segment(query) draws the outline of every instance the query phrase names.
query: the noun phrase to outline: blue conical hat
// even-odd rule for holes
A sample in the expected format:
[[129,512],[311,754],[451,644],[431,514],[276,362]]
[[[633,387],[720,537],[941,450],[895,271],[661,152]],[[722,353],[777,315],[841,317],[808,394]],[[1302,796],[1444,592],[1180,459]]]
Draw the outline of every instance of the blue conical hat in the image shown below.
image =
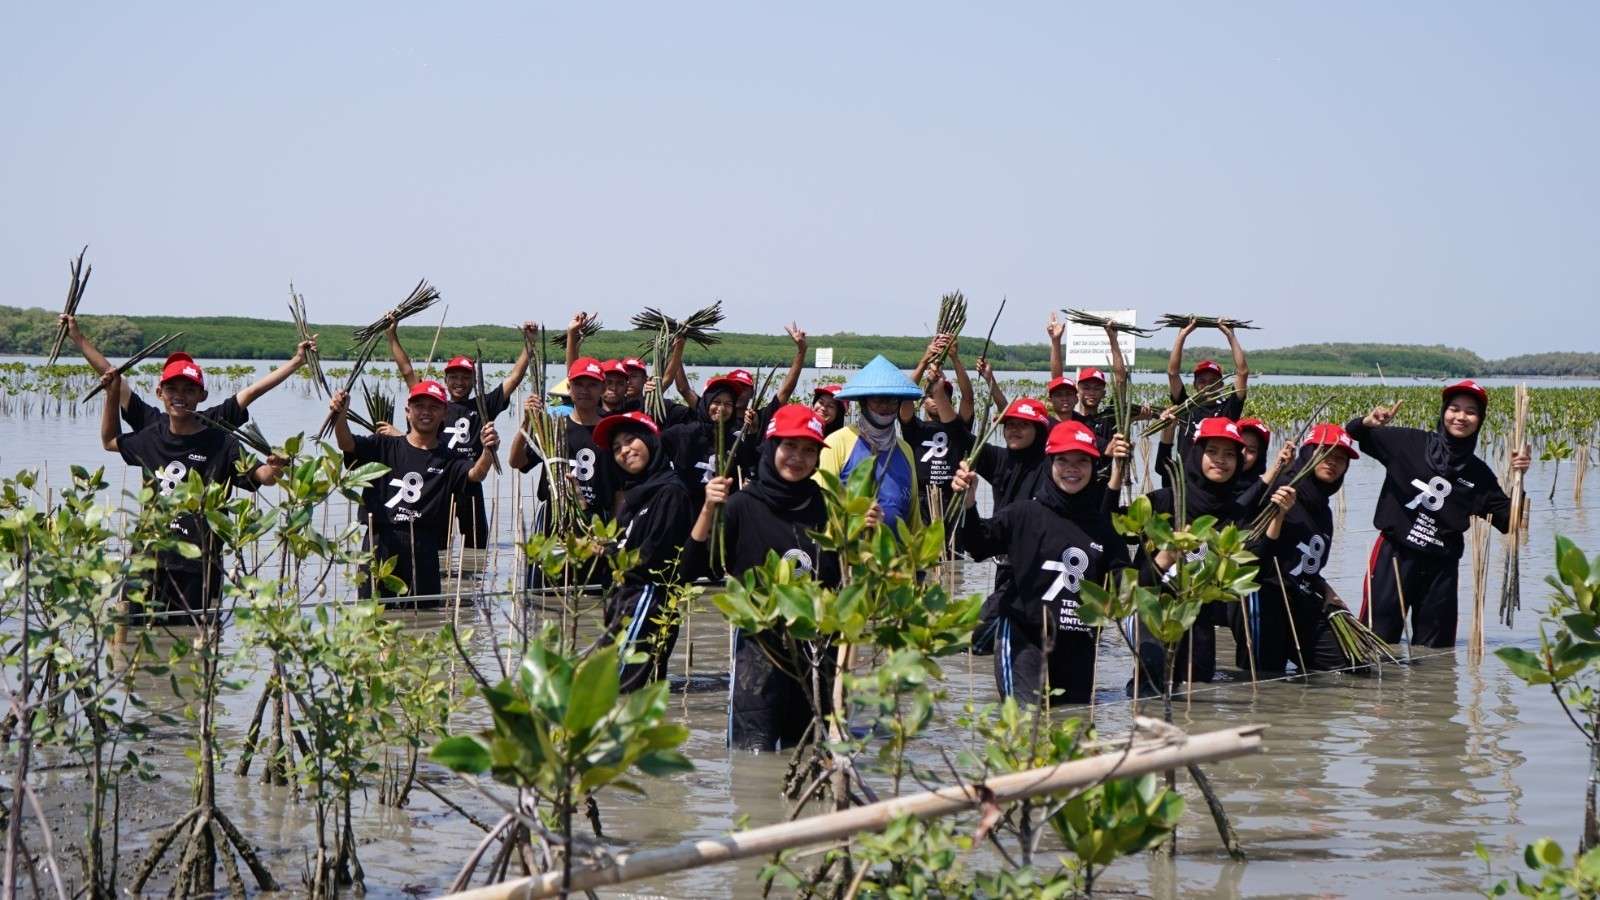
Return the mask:
[[923,391],[897,367],[880,354],[849,379],[836,396],[840,399],[858,399],[875,396],[902,399],[916,399],[923,396]]

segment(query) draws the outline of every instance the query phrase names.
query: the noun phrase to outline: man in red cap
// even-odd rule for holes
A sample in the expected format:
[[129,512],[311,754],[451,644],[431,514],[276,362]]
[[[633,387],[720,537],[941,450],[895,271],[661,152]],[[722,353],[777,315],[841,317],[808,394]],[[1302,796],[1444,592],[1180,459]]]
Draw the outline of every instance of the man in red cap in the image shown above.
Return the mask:
[[[447,546],[450,501],[469,483],[481,483],[492,466],[498,439],[492,422],[484,423],[479,437],[483,448],[473,462],[441,448],[441,433],[449,408],[449,396],[441,383],[426,379],[412,387],[405,407],[408,426],[406,434],[353,436],[347,421],[349,394],[341,390],[330,400],[336,443],[353,463],[381,463],[389,469],[363,492],[362,516],[367,526],[366,548],[373,550],[376,567],[365,569],[358,592],[362,598],[399,596],[395,588],[403,587],[406,597],[429,598],[418,602],[436,606],[441,589],[439,554]],[[387,576],[381,574],[391,560]]]
[[[1400,404],[1375,407],[1366,417],[1353,420],[1344,427],[1362,451],[1387,469],[1372,523],[1380,532],[1372,551],[1367,572],[1363,616],[1386,642],[1399,642],[1409,615],[1413,646],[1450,647],[1455,644],[1458,613],[1457,582],[1465,535],[1473,516],[1483,516],[1502,534],[1509,529],[1511,505],[1492,468],[1474,453],[1489,399],[1487,391],[1470,379],[1444,387],[1435,428],[1430,431],[1391,425]],[[1512,471],[1525,472],[1532,462],[1529,447],[1517,448],[1511,458]]]
[[[1207,418],[1219,417],[1237,420],[1243,415],[1249,374],[1246,357],[1233,328],[1225,323],[1216,326],[1228,340],[1232,353],[1234,368],[1234,385],[1231,392],[1187,411],[1181,418],[1177,427],[1175,447],[1181,460],[1192,440],[1195,424]],[[1185,341],[1198,326],[1192,318],[1178,333],[1169,360],[1167,371],[1170,397],[1174,404],[1183,403],[1190,396],[1181,376]],[[1214,360],[1206,359],[1196,365],[1193,372],[1193,387],[1197,392],[1211,389],[1224,379],[1222,368]]]
[[[145,427],[128,434],[120,433],[119,408],[122,389],[120,374],[113,368],[102,375],[106,399],[100,427],[103,447],[143,470],[147,485],[160,494],[171,494],[194,475],[204,484],[227,483],[253,492],[258,486],[275,484],[287,461],[275,455],[241,475],[237,469],[242,450],[236,438],[220,428],[206,424],[195,414],[207,397],[203,368],[186,354],[178,353],[167,358],[157,390],[166,414],[153,416]],[[188,512],[175,518],[171,525],[179,540],[200,547],[194,559],[175,551],[160,550],[144,598],[144,613],[185,612],[193,618],[219,605],[224,565],[222,544],[211,532],[203,516]]]
[[[301,342],[289,360],[224,400],[201,411],[206,417],[233,425],[241,425],[249,420],[248,408],[255,401],[293,375],[306,361],[307,353],[316,351],[314,335],[311,340]],[[123,421],[134,431],[140,430],[164,414],[159,409],[140,398],[130,385],[122,383],[118,401]],[[60,314],[59,319],[67,328],[69,337],[92,368],[102,375],[116,368],[80,330],[75,316]],[[174,353],[168,357],[168,362],[178,358],[193,360],[187,353]]]
[[[441,433],[442,441],[441,451],[471,463],[481,454],[482,444],[479,436],[483,424],[473,392],[476,386],[478,362],[467,356],[456,356],[445,364],[444,385],[448,395],[448,407]],[[537,339],[538,324],[525,321],[522,326],[523,347],[506,376],[482,398],[485,411],[492,421],[509,406],[510,396],[524,379],[530,360],[529,346]],[[471,482],[456,503],[457,523],[467,547],[481,549],[487,545],[489,539],[486,504],[480,482]],[[398,337],[396,325],[392,321],[386,331],[392,357],[400,374],[410,390],[422,382]]]
[[[568,367],[568,383],[573,409],[563,429],[566,444],[560,460],[546,460],[528,438],[523,428],[518,428],[509,450],[509,463],[520,472],[530,472],[539,467],[546,467],[540,483],[541,496],[548,498],[547,479],[563,476],[572,480],[583,503],[585,520],[597,516],[604,520],[612,519],[614,495],[600,449],[593,441],[592,431],[602,417],[599,406],[603,383],[602,362],[591,357],[580,357]],[[542,414],[545,409],[542,397],[529,397],[525,403],[525,414]],[[554,462],[565,467],[553,471],[548,464]]]

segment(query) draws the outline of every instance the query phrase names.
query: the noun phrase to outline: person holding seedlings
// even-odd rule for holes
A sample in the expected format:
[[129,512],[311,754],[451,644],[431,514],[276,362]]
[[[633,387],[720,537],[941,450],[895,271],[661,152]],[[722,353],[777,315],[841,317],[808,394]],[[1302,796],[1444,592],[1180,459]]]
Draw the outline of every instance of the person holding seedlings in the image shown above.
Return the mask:
[[[449,530],[449,501],[468,483],[480,483],[491,469],[498,439],[492,422],[484,422],[478,436],[483,448],[472,463],[442,446],[444,422],[449,413],[449,393],[438,381],[424,380],[411,388],[405,409],[408,428],[406,434],[354,436],[345,417],[350,395],[341,389],[331,400],[336,444],[352,463],[381,463],[390,470],[364,490],[362,514],[368,527],[363,547],[373,551],[375,565],[394,560],[393,576],[403,582],[406,597],[435,598],[442,592],[438,553],[445,548]],[[396,596],[368,570],[363,573],[358,595],[363,598]]]
[[[602,418],[599,407],[603,381],[601,363],[592,357],[578,358],[568,369],[568,377],[564,383],[569,394],[571,408],[565,428],[564,476],[572,479],[583,504],[585,519],[598,515],[604,520],[610,520],[614,512],[614,489],[604,457],[608,455],[593,439],[593,430]],[[509,452],[509,464],[520,472],[527,473],[546,463],[520,427]],[[525,411],[536,411],[543,405],[530,398],[525,404]],[[556,477],[547,468],[546,477]]]
[[[922,400],[923,416],[919,418],[914,403],[902,403],[900,413],[902,435],[916,454],[918,482],[941,509],[947,505],[951,495],[950,484],[957,465],[968,451],[973,440],[971,424],[974,413],[971,384],[957,354],[955,335],[944,334],[934,337],[912,377],[913,383],[923,383],[925,375],[928,379],[926,393]],[[954,367],[962,389],[959,408],[955,404],[953,387],[933,361],[947,347],[946,358]]]
[[[249,420],[248,409],[253,402],[288,379],[305,363],[308,353],[316,352],[315,338],[298,343],[295,352],[288,361],[219,403],[200,411],[204,416],[232,425],[241,425]],[[139,431],[165,413],[143,400],[131,387],[123,383],[119,403],[122,419],[131,430]],[[63,314],[58,318],[66,325],[68,336],[91,367],[102,375],[116,368],[80,330],[75,316]],[[188,353],[169,354],[167,364],[179,359],[194,362]]]
[[1111,525],[1110,506],[1119,491],[1129,444],[1117,434],[1108,448],[1114,461],[1110,482],[1102,489],[1094,477],[1095,461],[1102,457],[1095,434],[1086,424],[1070,420],[1054,425],[1041,449],[1048,462],[1033,492],[997,506],[993,518],[983,519],[973,513],[977,472],[963,464],[952,486],[965,493],[969,514],[961,521],[961,540],[976,560],[1004,554],[1013,573],[999,597],[995,643],[995,680],[1001,696],[1035,704],[1050,692],[1061,691],[1070,703],[1087,703],[1093,689],[1097,633],[1077,617],[1079,590],[1085,579],[1103,583],[1112,571],[1129,566],[1125,543]]
[[[1184,413],[1176,434],[1176,450],[1184,455],[1194,438],[1194,424],[1206,418],[1224,418],[1235,420],[1242,416],[1247,393],[1249,373],[1246,357],[1232,326],[1220,323],[1217,327],[1227,339],[1231,348],[1235,372],[1233,390],[1225,396],[1212,400]],[[1169,359],[1167,373],[1170,397],[1174,404],[1184,403],[1190,394],[1181,379],[1184,343],[1198,326],[1192,318],[1177,334]],[[1214,389],[1223,379],[1223,370],[1214,360],[1204,359],[1193,369],[1193,388],[1197,393]]]
[[623,660],[636,651],[642,651],[650,657],[642,663],[622,662],[621,690],[628,693],[664,676],[679,630],[679,615],[672,602],[671,591],[685,579],[679,565],[694,515],[688,491],[674,472],[662,448],[656,423],[642,412],[631,412],[603,418],[593,431],[596,444],[608,450],[607,463],[620,495],[616,520],[623,529],[619,549],[639,555],[605,605],[604,625],[608,633],[618,640]]
[[[836,556],[822,554],[812,534],[824,528],[828,511],[820,487],[814,479],[825,439],[823,422],[811,409],[790,404],[777,411],[766,427],[756,478],[735,494],[731,477],[714,477],[706,486],[705,501],[691,530],[686,556],[697,573],[715,571],[710,559],[717,509],[723,509],[723,536],[728,575],[736,577],[764,564],[770,552],[792,563],[796,571],[810,574],[824,587],[837,588],[841,576]],[[826,704],[828,679],[819,677],[822,695],[813,699],[811,671],[786,671],[777,661],[787,661],[780,635],[737,633],[730,680],[729,747],[760,752],[797,746],[814,718],[814,704]]]
[[828,437],[821,456],[819,471],[829,471],[846,482],[858,466],[871,464],[878,491],[873,519],[892,525],[900,522],[917,523],[924,521],[915,458],[910,447],[898,432],[900,402],[921,398],[922,390],[882,355],[878,355],[854,375],[836,395],[837,399],[857,401],[859,412],[854,422],[839,429]]
[[[1488,403],[1488,391],[1467,379],[1443,388],[1439,418],[1433,432],[1390,425],[1399,406],[1374,408],[1365,418],[1354,419],[1344,427],[1364,452],[1386,468],[1373,522],[1379,531],[1368,565],[1362,616],[1385,642],[1398,643],[1409,615],[1412,645],[1434,648],[1451,647],[1456,642],[1458,570],[1471,517],[1482,516],[1503,534],[1509,528],[1511,505],[1492,468],[1474,453]],[[1532,460],[1527,446],[1515,449],[1510,461],[1513,472],[1526,472]]]
[[[477,380],[476,361],[467,356],[456,356],[445,363],[444,386],[448,392],[449,402],[442,431],[443,451],[471,463],[482,454],[480,434],[483,425],[476,400],[473,395]],[[456,500],[456,522],[467,548],[481,549],[487,546],[489,534],[486,505],[481,483],[471,481]],[[491,422],[510,405],[510,396],[524,380],[530,359],[529,344],[537,339],[538,324],[525,321],[522,326],[523,348],[506,377],[482,398],[484,409]],[[390,350],[398,371],[409,389],[414,389],[421,381],[398,337],[396,324],[392,320],[386,331]]]
[[603,386],[601,401],[602,412],[607,416],[626,411],[629,401],[627,394],[629,381],[628,372],[619,359],[609,359],[602,362]]
[[[1172,487],[1162,487],[1149,494],[1154,512],[1172,516],[1174,527],[1185,526],[1202,516],[1215,517],[1218,528],[1244,521],[1251,513],[1238,499],[1245,481],[1238,454],[1243,442],[1236,423],[1226,418],[1213,417],[1200,421],[1194,440],[1183,455],[1183,508],[1177,509],[1178,492]],[[1219,621],[1212,610],[1203,609],[1198,620],[1178,645],[1174,680],[1188,680],[1191,674],[1195,682],[1212,682],[1215,672],[1215,626]],[[1165,647],[1136,623],[1136,636],[1142,672],[1148,686],[1164,673]],[[1141,580],[1150,586],[1164,585],[1180,560],[1164,549],[1152,559],[1140,550]]]
[[[1002,446],[987,444],[979,448],[970,468],[978,476],[990,484],[993,495],[993,509],[997,510],[1032,496],[1040,481],[1045,477],[1046,443],[1052,424],[1039,401],[1024,397],[1011,402],[1001,415]],[[1001,623],[1002,605],[1014,589],[1012,567],[1006,559],[995,562],[995,588],[987,597],[980,612],[975,651],[983,656],[991,651]],[[957,549],[970,550],[963,546],[958,532]]]
[[[749,376],[740,369],[731,373],[712,377],[697,398],[695,421],[668,428],[661,436],[662,451],[670,460],[678,476],[689,491],[691,505],[697,509],[704,500],[706,485],[719,474],[731,472],[748,458],[754,463],[755,444],[743,440],[744,429],[751,426],[736,424],[738,399],[749,381]],[[723,455],[720,459],[717,453],[720,439]],[[753,422],[754,414],[747,410],[747,418]]]
[[[251,491],[275,483],[288,461],[275,455],[241,475],[238,464],[242,452],[238,440],[224,430],[201,422],[195,412],[207,398],[203,369],[185,354],[172,354],[165,363],[156,393],[165,410],[136,432],[123,434],[120,430],[121,377],[113,367],[101,376],[107,395],[100,426],[103,448],[142,468],[146,484],[160,494],[171,494],[195,472],[204,484],[225,483]],[[175,518],[171,525],[179,540],[199,547],[198,557],[190,558],[175,550],[159,550],[143,612],[189,612],[191,616],[220,605],[223,566],[222,547],[202,516],[186,513]]]
[[[1352,663],[1341,648],[1327,617],[1331,607],[1343,608],[1345,604],[1322,574],[1333,547],[1334,523],[1331,501],[1341,488],[1350,462],[1361,457],[1353,441],[1340,426],[1326,422],[1313,427],[1296,454],[1294,472],[1314,464],[1313,472],[1291,487],[1285,483],[1294,475],[1289,471],[1273,485],[1270,501],[1276,510],[1262,539],[1249,546],[1259,559],[1258,581],[1260,588],[1242,601],[1230,617],[1239,669],[1268,672],[1284,672],[1291,661],[1301,673],[1340,669]],[[1240,424],[1248,442],[1249,430]]]

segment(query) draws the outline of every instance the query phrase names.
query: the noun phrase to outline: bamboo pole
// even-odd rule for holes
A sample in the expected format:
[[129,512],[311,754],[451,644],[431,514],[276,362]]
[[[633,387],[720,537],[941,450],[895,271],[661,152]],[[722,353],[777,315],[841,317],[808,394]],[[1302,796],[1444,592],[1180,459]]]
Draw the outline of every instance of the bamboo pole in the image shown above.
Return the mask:
[[[981,793],[974,784],[953,786],[731,834],[725,837],[695,840],[667,847],[617,855],[607,866],[574,870],[567,892],[588,890],[634,880],[844,839],[859,832],[881,830],[898,817],[933,818],[976,808],[987,799],[1000,804],[1092,785],[1110,777],[1125,778],[1260,752],[1262,725],[1251,725],[1135,746],[1129,753],[1117,750],[1059,765],[999,776],[985,781]],[[555,896],[563,892],[561,872],[552,872],[449,895],[457,900],[496,900]]]

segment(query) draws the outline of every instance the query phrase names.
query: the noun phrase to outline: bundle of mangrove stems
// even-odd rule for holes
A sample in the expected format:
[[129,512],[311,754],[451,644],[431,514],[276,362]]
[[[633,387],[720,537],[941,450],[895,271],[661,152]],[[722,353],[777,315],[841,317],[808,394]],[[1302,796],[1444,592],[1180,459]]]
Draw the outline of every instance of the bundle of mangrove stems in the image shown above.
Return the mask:
[[[119,376],[124,375],[143,360],[159,352],[169,344],[186,333],[180,331],[162,337],[138,351],[120,366],[116,370]],[[85,402],[97,395],[103,390],[103,384],[98,384],[79,402]]]
[[[1505,540],[1505,557],[1500,605],[1500,619],[1508,628],[1512,627],[1515,612],[1520,609],[1520,571],[1519,548],[1525,496],[1524,473],[1513,470],[1511,474],[1510,508],[1510,521]],[[1525,444],[1530,401],[1526,384],[1520,384],[1515,388],[1513,427],[1511,440],[1507,448],[1508,460],[1516,455]]]
[[[370,359],[376,346],[378,338],[382,336],[384,330],[380,329],[375,336],[368,337],[358,348],[343,390],[348,394],[352,393],[359,380],[365,365]],[[318,440],[325,440],[332,431],[335,417],[332,411],[324,421],[318,433]],[[373,425],[361,421],[351,415],[348,409],[345,414],[348,419],[371,429]]]
[[380,389],[375,390],[369,387],[363,378],[361,385],[367,417],[371,424],[360,423],[371,430],[375,431],[375,425],[382,423],[392,424],[394,420],[395,406],[393,398]]
[[1249,320],[1240,320],[1227,317],[1221,317],[1193,314],[1168,314],[1159,317],[1155,323],[1158,329],[1171,327],[1182,328],[1192,323],[1198,328],[1214,328],[1227,327],[1231,329],[1257,329]]
[[659,424],[665,424],[666,410],[665,392],[668,375],[664,367],[671,353],[672,336],[664,324],[658,329],[648,344],[651,370],[656,376],[647,381],[644,395],[645,411]]
[[[476,355],[473,367],[475,383],[474,387],[476,407],[479,415],[479,425],[480,429],[492,422],[493,418],[489,414],[486,402],[486,388],[482,362],[484,358],[480,340],[475,345]],[[492,460],[496,473],[502,473],[503,469],[498,451],[492,455]]]
[[[1212,404],[1231,396],[1236,386],[1226,381],[1217,381],[1190,394],[1181,402],[1170,408],[1173,416],[1177,418],[1181,427],[1186,416],[1195,410]],[[1166,420],[1159,417],[1138,436],[1142,438],[1157,434],[1167,426]]]
[[[982,429],[977,434],[970,450],[963,463],[970,468],[980,453],[983,447],[987,445],[995,429],[999,425],[1000,417],[993,409],[992,399],[988,393],[984,391],[981,395],[981,404],[974,422],[980,421],[984,423]],[[961,523],[965,513],[965,492],[952,493],[952,495],[942,517],[944,521],[953,523],[947,530],[945,539],[950,540]]]
[[[303,295],[296,292],[292,281],[289,286],[290,297],[288,304],[296,329],[298,342],[302,343],[315,340],[310,330]],[[312,383],[320,396],[332,396],[320,359],[320,353],[315,349],[309,349],[306,355],[307,365],[312,377]]]
[[234,437],[241,444],[265,458],[275,452],[272,445],[264,436],[257,425],[252,421],[247,421],[237,426],[224,420],[211,417],[197,411],[194,416],[207,425],[216,428]]
[[1473,621],[1469,638],[1469,653],[1475,658],[1481,658],[1485,648],[1485,632],[1484,628],[1486,601],[1489,578],[1489,563],[1492,545],[1490,526],[1482,517],[1472,517],[1466,541],[1472,550],[1472,578],[1474,609]]
[[574,534],[581,523],[581,503],[575,486],[562,467],[571,461],[565,458],[567,417],[550,415],[546,410],[528,411],[524,418],[522,427],[527,438],[545,464],[543,476],[546,482],[548,495],[546,521],[551,534],[566,536]]
[[440,299],[440,293],[423,278],[416,286],[405,300],[370,325],[356,331],[353,336],[358,344],[368,343],[383,335],[391,323],[397,324],[405,319],[418,314],[428,309]]
[[1156,332],[1085,311],[1071,308],[1066,308],[1062,310],[1069,322],[1099,329],[1110,328],[1119,333],[1131,334],[1138,337],[1149,338],[1154,336]]
[[1369,664],[1387,661],[1395,663],[1399,662],[1385,642],[1346,608],[1334,608],[1328,615],[1329,625],[1343,653],[1355,664]]
[[[949,335],[953,338],[959,336],[967,321],[967,300],[960,290],[941,296],[937,326],[934,333],[938,335]],[[947,343],[930,362],[933,367],[942,367],[950,351]]]
[[[716,333],[718,327],[724,319],[720,299],[709,306],[696,311],[681,321],[668,316],[653,307],[648,307],[631,318],[630,322],[636,330],[654,332],[665,331],[669,336],[669,344],[681,337],[702,347],[710,347],[720,342],[720,338]],[[647,349],[651,345],[647,341],[642,347]]]
[[[87,248],[86,244],[76,259],[69,262],[71,278],[63,312],[67,316],[75,316],[80,301],[92,271],[92,264],[85,269],[84,258]],[[59,325],[46,365],[53,366],[57,360],[67,337],[68,329],[66,322],[62,321]]]

